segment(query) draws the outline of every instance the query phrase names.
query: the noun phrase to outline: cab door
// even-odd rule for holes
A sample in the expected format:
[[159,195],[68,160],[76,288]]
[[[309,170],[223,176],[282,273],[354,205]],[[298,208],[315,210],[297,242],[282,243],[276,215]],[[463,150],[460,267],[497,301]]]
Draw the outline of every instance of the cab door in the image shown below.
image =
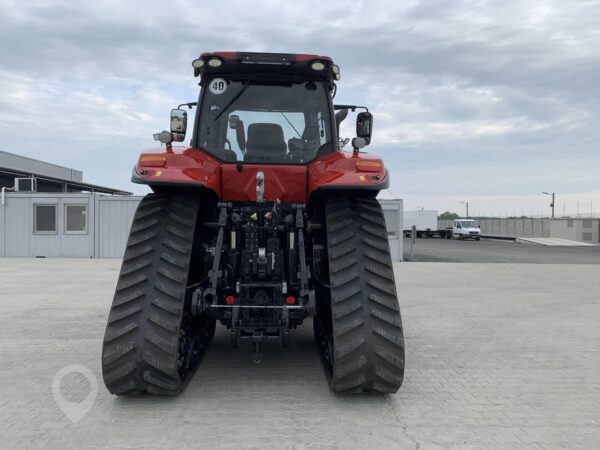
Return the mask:
[[453,236],[460,237],[462,233],[462,228],[461,224],[459,220],[455,220],[453,226]]

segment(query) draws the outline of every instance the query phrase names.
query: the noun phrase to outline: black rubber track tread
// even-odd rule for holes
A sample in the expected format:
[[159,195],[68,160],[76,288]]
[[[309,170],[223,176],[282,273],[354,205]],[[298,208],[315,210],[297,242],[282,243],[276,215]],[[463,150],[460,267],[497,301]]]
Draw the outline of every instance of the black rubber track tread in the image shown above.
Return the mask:
[[177,394],[184,386],[187,379],[181,380],[178,369],[178,351],[179,331],[184,309],[184,299],[196,222],[200,208],[200,198],[187,194],[149,194],[140,203],[134,217],[104,338],[102,356],[102,365],[104,382],[111,393],[119,395],[136,395],[144,393],[167,395]]
[[394,393],[401,387],[404,374],[404,346],[402,325],[383,213],[378,202],[372,198],[337,196],[324,198],[331,293],[331,313],[333,344],[333,366],[328,378],[331,387],[335,392],[346,393],[375,392]]

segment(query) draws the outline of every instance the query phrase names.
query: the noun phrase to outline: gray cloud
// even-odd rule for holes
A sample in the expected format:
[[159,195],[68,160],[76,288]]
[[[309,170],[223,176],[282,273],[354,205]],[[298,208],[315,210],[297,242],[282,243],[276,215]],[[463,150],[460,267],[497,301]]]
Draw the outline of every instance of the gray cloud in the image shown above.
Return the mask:
[[[405,196],[465,195],[475,190],[482,196],[537,194],[541,187],[564,192],[599,191],[597,171],[600,109],[600,56],[596,53],[600,43],[599,1],[519,1],[337,2],[287,2],[270,0],[253,4],[239,1],[204,4],[189,1],[169,2],[6,2],[0,13],[0,148],[81,168],[90,181],[128,188],[129,171],[140,149],[153,145],[151,133],[166,127],[168,110],[175,104],[194,99],[198,93],[189,62],[204,50],[236,50],[310,52],[332,55],[342,68],[338,101],[368,104],[375,115],[376,132],[371,151],[383,154],[394,176],[393,189]],[[342,130],[350,137],[352,130],[349,121]]]

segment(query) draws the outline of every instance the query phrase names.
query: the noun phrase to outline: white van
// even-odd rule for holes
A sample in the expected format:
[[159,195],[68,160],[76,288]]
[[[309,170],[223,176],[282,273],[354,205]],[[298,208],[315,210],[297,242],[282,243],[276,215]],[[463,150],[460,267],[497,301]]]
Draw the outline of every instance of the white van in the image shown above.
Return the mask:
[[479,227],[473,219],[454,219],[452,236],[457,238],[461,240],[468,238],[472,238],[479,241],[481,237],[481,231]]

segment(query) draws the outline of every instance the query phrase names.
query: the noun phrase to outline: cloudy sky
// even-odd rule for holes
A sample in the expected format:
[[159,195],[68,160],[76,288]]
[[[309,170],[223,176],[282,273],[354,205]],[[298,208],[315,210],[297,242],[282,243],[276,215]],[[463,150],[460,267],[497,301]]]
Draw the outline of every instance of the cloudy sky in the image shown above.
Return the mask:
[[[599,1],[376,1],[233,1],[93,2],[0,0],[0,149],[81,169],[87,181],[143,193],[144,188],[129,183],[130,172],[140,150],[154,145],[151,134],[168,127],[168,112],[176,104],[197,99],[197,81],[192,74],[191,61],[203,51],[234,50],[327,54],[333,57],[343,71],[336,102],[368,104],[375,117],[375,134],[368,151],[382,154],[392,175],[391,191],[405,200],[405,209],[417,208],[463,211],[459,201],[468,200],[473,214],[549,214],[548,200],[540,192],[557,191],[557,212],[582,212],[600,211],[600,7]],[[346,124],[343,134],[351,138],[353,129]]]

